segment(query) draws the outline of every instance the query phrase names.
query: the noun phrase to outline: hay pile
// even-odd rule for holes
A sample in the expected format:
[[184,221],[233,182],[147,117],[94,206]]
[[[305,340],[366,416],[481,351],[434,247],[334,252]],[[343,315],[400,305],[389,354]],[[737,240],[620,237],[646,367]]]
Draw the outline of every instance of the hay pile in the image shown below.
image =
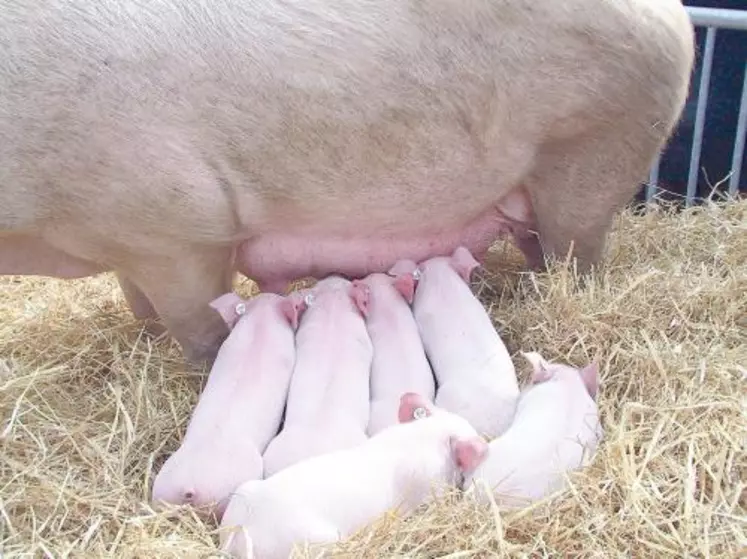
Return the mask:
[[[599,356],[603,381],[600,403],[606,439],[590,468],[572,477],[573,486],[563,494],[526,511],[499,515],[453,495],[406,521],[390,517],[335,549],[339,557],[476,557],[553,554],[580,557],[733,557],[747,546],[747,463],[745,457],[747,418],[747,200],[730,205],[706,205],[678,215],[664,208],[644,216],[623,213],[610,242],[606,270],[585,291],[573,293],[571,273],[561,267],[545,275],[518,274],[523,261],[511,247],[496,245],[492,270],[480,289],[524,379],[529,370],[516,351],[539,350],[547,358],[581,365]],[[213,529],[185,510],[177,521],[153,512],[146,502],[154,470],[178,445],[206,372],[186,368],[174,342],[149,340],[127,310],[111,275],[71,282],[44,279],[0,277],[0,398],[2,449],[0,456],[0,554],[4,557],[216,557]],[[245,294],[252,286],[245,281],[238,289]]]

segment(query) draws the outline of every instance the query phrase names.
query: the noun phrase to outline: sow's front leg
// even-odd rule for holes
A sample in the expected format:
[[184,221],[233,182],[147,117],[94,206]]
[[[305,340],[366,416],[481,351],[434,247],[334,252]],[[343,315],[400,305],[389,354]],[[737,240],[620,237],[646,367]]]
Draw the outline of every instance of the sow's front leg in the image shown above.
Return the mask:
[[160,316],[162,324],[179,343],[186,358],[191,362],[212,364],[222,343],[229,333],[228,327],[218,313],[210,307],[209,303],[221,295],[231,290],[233,274],[230,248],[196,248],[191,245],[171,250],[166,258],[162,255],[132,260],[132,266],[118,271],[118,276],[126,294],[129,304],[144,305],[133,312],[148,310],[144,302],[152,305],[153,314]]
[[530,194],[543,256],[553,260],[576,257],[578,271],[583,274],[601,261],[607,236],[615,216],[634,196],[655,158],[670,136],[680,117],[687,95],[693,58],[692,24],[678,2],[651,2],[649,8],[656,11],[656,19],[649,13],[627,22],[625,28],[633,37],[617,61],[609,57],[592,71],[594,52],[578,53],[589,58],[589,76],[595,71],[598,78],[596,95],[586,107],[583,119],[567,119],[555,132],[557,136],[544,142],[536,157],[534,168],[523,182]]

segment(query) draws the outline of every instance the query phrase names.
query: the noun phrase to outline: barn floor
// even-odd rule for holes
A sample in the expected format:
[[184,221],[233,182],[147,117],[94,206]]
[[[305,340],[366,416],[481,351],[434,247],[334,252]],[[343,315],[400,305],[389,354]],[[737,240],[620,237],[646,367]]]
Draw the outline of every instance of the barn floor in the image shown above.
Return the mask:
[[[511,246],[496,245],[479,291],[500,329],[524,380],[529,369],[517,352],[539,350],[546,358],[581,365],[598,356],[602,373],[601,410],[606,439],[589,468],[572,476],[572,488],[542,504],[519,512],[497,514],[455,494],[407,520],[387,518],[335,548],[334,556],[363,558],[539,556],[608,557],[734,557],[747,543],[747,200],[729,205],[710,204],[678,215],[664,208],[644,216],[623,213],[610,240],[606,269],[586,290],[574,292],[572,274],[561,266],[546,275],[518,274],[523,262]],[[0,557],[115,557],[119,558],[216,557],[214,528],[184,510],[175,518],[155,513],[146,502],[154,469],[176,448],[206,373],[186,368],[175,343],[148,339],[129,312],[111,275],[70,282],[33,278],[0,277]]]

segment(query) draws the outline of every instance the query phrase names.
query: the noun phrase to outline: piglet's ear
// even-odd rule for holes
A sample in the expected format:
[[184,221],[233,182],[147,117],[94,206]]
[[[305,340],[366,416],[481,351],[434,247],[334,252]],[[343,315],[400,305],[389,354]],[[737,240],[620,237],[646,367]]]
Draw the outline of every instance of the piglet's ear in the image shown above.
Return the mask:
[[579,371],[581,377],[588,392],[592,399],[596,401],[598,393],[599,383],[599,369],[598,362],[595,360]]
[[229,329],[232,329],[240,317],[246,309],[246,304],[235,292],[229,292],[218,297],[209,303],[210,307],[217,311]]
[[352,285],[350,287],[350,295],[354,303],[364,317],[368,317],[370,297],[370,290],[367,284],[361,280],[357,279],[352,281]]
[[465,282],[469,283],[473,270],[480,265],[467,248],[460,246],[454,252],[451,257],[451,265],[458,274],[463,278]]
[[297,330],[300,317],[306,307],[303,297],[300,293],[296,292],[286,296],[279,303],[279,307],[281,312],[287,319],[293,330]]
[[393,281],[394,286],[407,302],[407,303],[411,305],[413,301],[415,288],[415,280],[412,273],[408,273],[397,276]]
[[550,369],[550,364],[537,352],[522,352],[522,356],[529,361],[533,368],[532,381],[534,384],[548,381],[552,376]]
[[463,472],[472,472],[488,457],[489,445],[485,440],[478,436],[470,437],[451,437],[450,443],[454,460],[458,468]]
[[432,405],[426,398],[419,394],[413,392],[403,393],[400,399],[400,404],[398,414],[398,419],[400,423],[407,423],[416,419],[420,419],[432,415]]

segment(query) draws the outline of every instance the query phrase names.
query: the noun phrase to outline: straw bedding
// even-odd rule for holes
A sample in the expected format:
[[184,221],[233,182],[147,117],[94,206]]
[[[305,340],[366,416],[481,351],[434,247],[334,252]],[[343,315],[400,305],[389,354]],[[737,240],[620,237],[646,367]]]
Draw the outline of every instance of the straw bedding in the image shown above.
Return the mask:
[[[747,200],[725,205],[712,203],[678,213],[664,207],[642,216],[627,212],[620,216],[610,240],[605,269],[584,290],[575,289],[572,271],[563,264],[543,275],[521,273],[522,259],[511,245],[496,244],[485,272],[475,285],[513,355],[523,382],[529,370],[517,351],[539,350],[546,358],[581,365],[596,357],[600,360],[602,380],[600,404],[606,439],[588,469],[571,475],[569,489],[527,510],[500,514],[453,493],[408,519],[387,517],[333,549],[335,556],[359,558],[541,556],[604,557],[736,557],[747,545],[747,389]],[[215,527],[184,508],[176,518],[150,509],[148,495],[155,469],[176,449],[207,372],[186,367],[174,342],[149,338],[128,311],[112,276],[106,275],[77,281],[0,277],[0,445],[0,540],[3,557],[217,557]],[[237,289],[246,295],[253,287],[245,280]]]

